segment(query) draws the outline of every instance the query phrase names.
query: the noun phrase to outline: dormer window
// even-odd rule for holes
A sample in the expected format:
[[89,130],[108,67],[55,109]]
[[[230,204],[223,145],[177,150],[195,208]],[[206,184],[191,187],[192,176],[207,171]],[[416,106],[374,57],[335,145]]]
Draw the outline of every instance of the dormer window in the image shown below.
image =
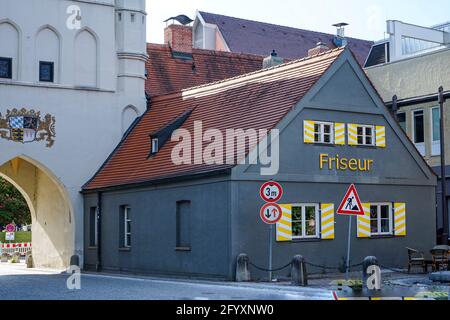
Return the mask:
[[191,109],[186,111],[179,116],[171,122],[166,124],[166,125],[158,130],[153,132],[149,134],[150,144],[150,149],[148,157],[149,159],[159,152],[159,150],[163,148],[166,142],[170,140],[173,132],[179,128],[183,124],[193,111],[195,109]]
[[156,154],[158,152],[159,148],[159,142],[158,138],[152,138],[151,141],[151,154]]

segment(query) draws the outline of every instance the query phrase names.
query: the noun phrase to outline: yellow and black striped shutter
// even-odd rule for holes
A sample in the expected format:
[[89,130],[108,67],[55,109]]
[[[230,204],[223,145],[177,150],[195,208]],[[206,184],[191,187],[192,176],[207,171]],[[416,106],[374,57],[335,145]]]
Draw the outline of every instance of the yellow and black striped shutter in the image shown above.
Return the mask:
[[333,240],[335,237],[335,232],[334,228],[335,222],[334,213],[334,204],[327,204],[323,203],[322,205],[321,203],[321,238],[324,240]]
[[292,205],[288,204],[284,204],[286,205],[280,205],[282,209],[282,217],[278,223],[276,225],[276,241],[281,242],[291,241],[292,239]]
[[348,129],[348,144],[352,146],[358,145],[357,144],[357,124],[349,124],[347,125]]
[[385,126],[376,126],[376,146],[379,147],[385,148],[386,146],[386,133]]
[[406,236],[406,203],[395,203],[394,206],[394,235],[397,236]]
[[308,120],[304,120],[304,143],[307,143],[314,144],[315,140],[314,141],[315,122],[313,121]]
[[364,216],[360,215],[357,218],[357,237],[360,238],[370,238],[371,234],[370,229],[370,203],[364,203],[362,204],[364,211]]
[[345,145],[345,124],[343,123],[336,123],[334,124],[335,136],[335,141],[334,141],[336,145]]

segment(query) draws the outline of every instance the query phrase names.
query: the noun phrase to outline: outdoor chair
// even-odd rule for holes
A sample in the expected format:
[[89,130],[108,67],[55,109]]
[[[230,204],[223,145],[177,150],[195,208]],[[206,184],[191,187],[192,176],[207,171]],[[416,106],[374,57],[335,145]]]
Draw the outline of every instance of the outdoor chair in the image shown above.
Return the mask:
[[408,265],[408,273],[410,273],[412,267],[417,266],[422,268],[424,273],[428,272],[427,271],[427,267],[424,255],[423,253],[415,249],[410,248],[406,248],[408,251],[408,260],[409,258]]
[[444,249],[433,249],[429,252],[431,252],[432,258],[432,267],[434,272],[439,271],[441,271],[441,268],[445,270],[447,269],[448,265],[448,250]]

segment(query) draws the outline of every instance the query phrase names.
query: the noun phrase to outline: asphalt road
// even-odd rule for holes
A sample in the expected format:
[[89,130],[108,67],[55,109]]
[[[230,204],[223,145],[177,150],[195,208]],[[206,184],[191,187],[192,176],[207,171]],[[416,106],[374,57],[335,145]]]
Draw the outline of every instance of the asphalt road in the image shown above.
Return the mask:
[[318,289],[289,287],[283,288],[276,286],[256,284],[239,284],[215,282],[175,280],[151,278],[129,277],[89,274],[81,274],[81,290],[69,290],[66,283],[69,275],[56,272],[37,270],[28,270],[22,265],[0,264],[0,297],[4,300],[316,300],[333,299],[330,291]]

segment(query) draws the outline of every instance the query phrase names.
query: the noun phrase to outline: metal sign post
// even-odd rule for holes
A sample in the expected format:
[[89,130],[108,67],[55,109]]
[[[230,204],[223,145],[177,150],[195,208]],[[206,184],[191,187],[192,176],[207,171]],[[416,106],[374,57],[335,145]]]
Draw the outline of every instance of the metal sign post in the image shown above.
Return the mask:
[[449,218],[447,204],[446,173],[445,164],[446,166],[445,151],[445,117],[445,111],[444,106],[445,100],[443,92],[444,90],[442,86],[439,89],[439,94],[440,116],[440,139],[441,161],[441,193],[443,225],[442,244],[447,245],[449,238]]
[[272,272],[273,264],[273,225],[277,223],[281,219],[282,215],[282,208],[276,203],[281,199],[283,194],[283,190],[282,186],[278,183],[274,181],[268,181],[261,186],[259,191],[260,197],[267,203],[260,209],[260,216],[263,222],[269,225],[269,237],[268,241],[269,249],[269,281],[272,282],[273,278],[273,270]]
[[272,266],[273,264],[273,245],[272,241],[273,233],[273,224],[269,225],[269,271],[269,281],[272,282],[273,278]]
[[351,240],[352,222],[352,215],[349,215],[349,219],[348,238],[347,249],[346,268],[346,280],[350,279],[349,278],[349,267],[350,263],[351,245]]
[[277,223],[281,219],[282,215],[282,209],[278,204],[274,203],[267,203],[260,209],[260,216],[264,223],[269,224],[269,237],[268,241],[269,249],[269,281],[271,282],[273,278],[272,266],[273,264],[273,225]]
[[349,188],[340,205],[337,211],[337,214],[342,215],[349,215],[348,237],[347,250],[346,264],[345,268],[346,276],[346,280],[348,280],[349,276],[350,262],[351,250],[352,216],[354,215],[358,216],[359,215],[365,215],[365,213],[361,202],[358,193],[354,184],[352,184]]

